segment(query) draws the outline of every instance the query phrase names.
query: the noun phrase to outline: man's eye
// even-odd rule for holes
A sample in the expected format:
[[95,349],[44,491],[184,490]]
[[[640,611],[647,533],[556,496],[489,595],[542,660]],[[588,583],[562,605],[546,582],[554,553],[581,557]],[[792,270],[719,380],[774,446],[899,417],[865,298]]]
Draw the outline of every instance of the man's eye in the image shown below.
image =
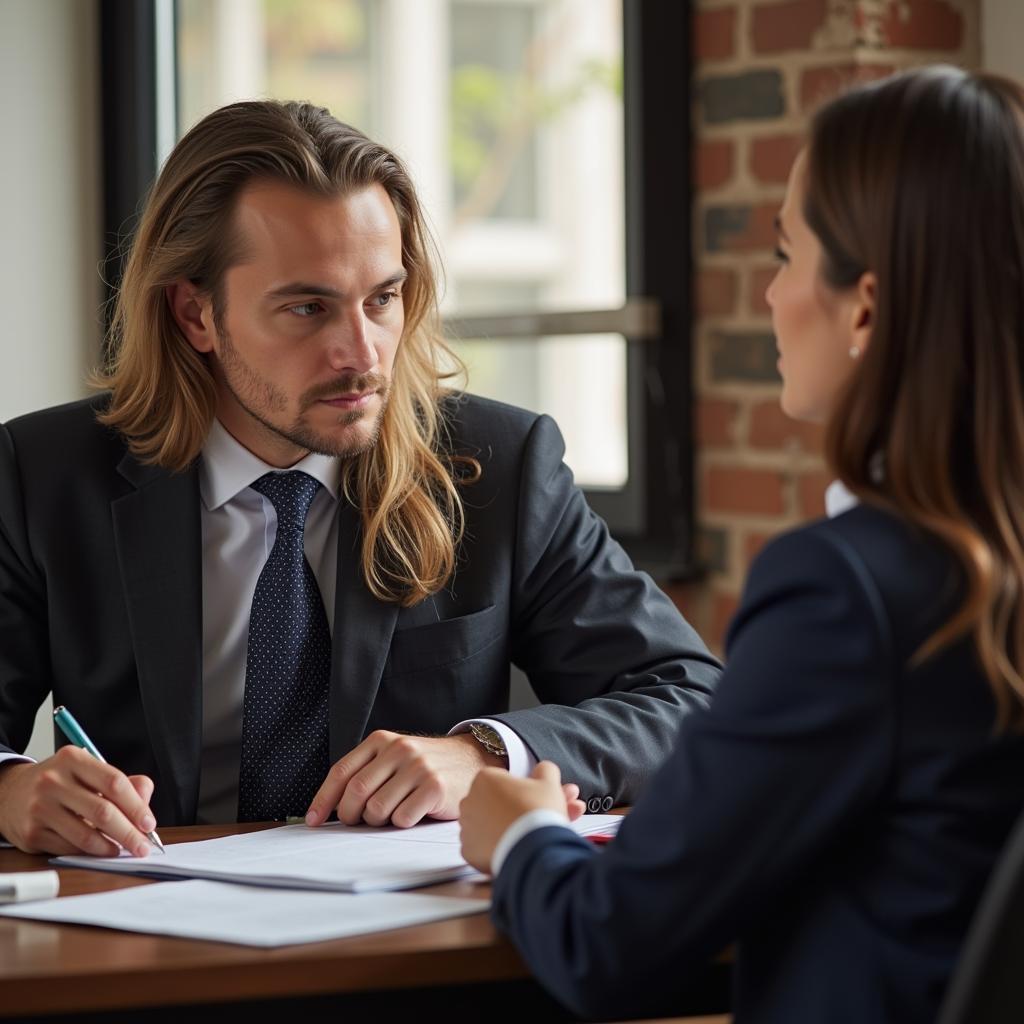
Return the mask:
[[309,302],[294,306],[289,307],[289,311],[295,315],[301,317],[309,317],[315,315],[321,308],[319,302]]

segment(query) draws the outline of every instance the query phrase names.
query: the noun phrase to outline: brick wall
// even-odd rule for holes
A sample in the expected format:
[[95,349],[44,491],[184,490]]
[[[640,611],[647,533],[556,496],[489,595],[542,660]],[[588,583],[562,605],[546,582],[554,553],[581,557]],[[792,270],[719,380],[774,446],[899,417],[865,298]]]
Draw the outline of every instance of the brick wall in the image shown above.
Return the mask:
[[823,513],[824,469],[819,428],[789,420],[780,412],[776,351],[764,291],[775,270],[773,220],[782,199],[789,166],[801,143],[808,112],[849,80],[882,76],[898,68],[939,61],[974,67],[979,63],[979,0],[695,0],[695,71],[694,206],[697,318],[694,328],[698,511],[701,549],[710,573],[702,583],[669,588],[674,599],[701,634],[719,651],[751,560],[769,536]]

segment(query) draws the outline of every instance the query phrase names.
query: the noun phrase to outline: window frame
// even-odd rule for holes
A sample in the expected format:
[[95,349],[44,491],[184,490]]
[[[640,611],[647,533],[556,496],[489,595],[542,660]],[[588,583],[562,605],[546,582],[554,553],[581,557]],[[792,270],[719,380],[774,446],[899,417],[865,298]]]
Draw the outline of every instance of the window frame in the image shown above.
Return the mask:
[[[648,297],[660,310],[660,331],[655,339],[630,345],[629,377],[629,435],[642,437],[643,531],[616,535],[637,562],[663,578],[691,578],[699,572],[695,551],[692,308],[691,53],[692,4],[675,0],[623,1],[624,57],[626,236],[626,295]],[[666,96],[679,98],[669,106],[672,121],[665,127]],[[601,511],[600,495],[593,494],[594,510]]]
[[131,0],[101,0],[98,7],[100,60],[102,203],[102,273],[105,289],[105,328],[109,326],[111,303],[124,268],[127,243],[134,233],[142,201],[154,178],[158,164],[157,147],[156,3],[136,3]]

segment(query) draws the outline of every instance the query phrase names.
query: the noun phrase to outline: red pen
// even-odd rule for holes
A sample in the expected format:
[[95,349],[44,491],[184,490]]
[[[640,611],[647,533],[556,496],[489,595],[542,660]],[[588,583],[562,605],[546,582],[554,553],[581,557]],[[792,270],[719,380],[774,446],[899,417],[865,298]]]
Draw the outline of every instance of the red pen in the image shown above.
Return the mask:
[[607,833],[605,834],[591,834],[586,836],[587,840],[596,845],[603,845],[610,842],[615,838],[614,833]]

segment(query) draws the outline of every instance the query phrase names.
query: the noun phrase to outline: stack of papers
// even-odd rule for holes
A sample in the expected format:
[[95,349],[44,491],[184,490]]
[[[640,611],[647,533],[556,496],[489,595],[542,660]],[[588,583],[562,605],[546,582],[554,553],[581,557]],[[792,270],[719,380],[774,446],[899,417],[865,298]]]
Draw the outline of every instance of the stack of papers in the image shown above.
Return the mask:
[[[134,931],[267,947],[326,940],[485,911],[490,901],[394,891],[479,875],[461,858],[459,822],[427,822],[408,830],[332,824],[313,828],[297,825],[210,840],[168,845],[166,853],[137,858],[124,854],[115,858],[72,856],[55,858],[54,864],[157,877],[191,880],[1,907],[2,916],[95,925]],[[587,815],[571,825],[579,835],[615,833],[623,818],[617,816]]]
[[380,893],[365,895],[272,889],[196,880],[149,885],[0,908],[0,915],[44,921],[103,926],[137,932],[227,942],[267,948],[339,938],[424,923],[486,911],[490,901],[408,893]]
[[[124,854],[114,858],[71,856],[55,858],[55,864],[166,878],[199,878],[281,888],[294,888],[354,893],[406,889],[480,875],[461,858],[459,821],[423,823],[410,829],[351,826],[335,823],[313,828],[300,824],[218,839],[169,845],[166,854],[155,853],[143,859]],[[610,815],[585,815],[571,826],[581,835],[614,832],[623,818]]]

